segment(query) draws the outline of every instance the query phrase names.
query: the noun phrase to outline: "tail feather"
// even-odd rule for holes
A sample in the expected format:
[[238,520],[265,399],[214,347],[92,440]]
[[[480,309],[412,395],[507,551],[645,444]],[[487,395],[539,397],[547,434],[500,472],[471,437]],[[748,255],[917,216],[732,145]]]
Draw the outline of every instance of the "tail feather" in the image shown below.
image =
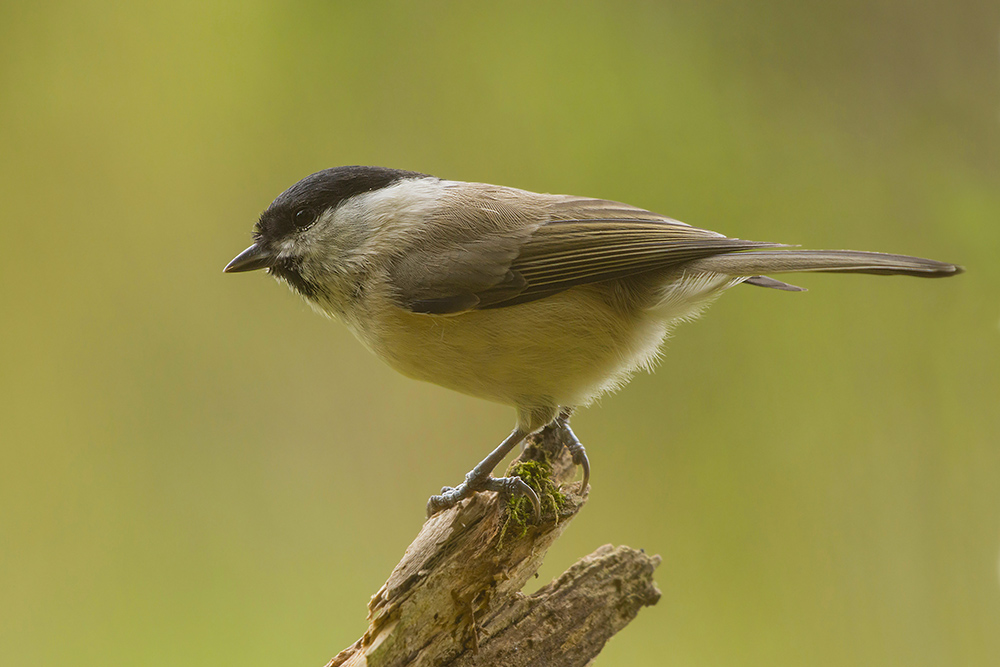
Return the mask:
[[744,280],[744,284],[746,284],[785,291],[807,291],[806,289],[798,286],[787,283],[765,276],[753,276]]
[[787,250],[783,251],[755,251],[721,254],[691,262],[689,268],[715,272],[735,276],[756,276],[769,273],[800,272],[821,272],[858,273],[882,275],[904,275],[935,278],[956,275],[963,272],[962,266],[917,257],[864,251],[838,250]]

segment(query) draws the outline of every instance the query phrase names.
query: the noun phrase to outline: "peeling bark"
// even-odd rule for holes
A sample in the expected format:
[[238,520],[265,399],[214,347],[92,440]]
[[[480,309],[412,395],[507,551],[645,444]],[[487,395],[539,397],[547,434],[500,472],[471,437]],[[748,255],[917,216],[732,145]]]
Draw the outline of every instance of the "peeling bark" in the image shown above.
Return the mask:
[[326,667],[459,667],[492,665],[566,667],[587,665],[600,652],[607,640],[632,620],[642,607],[655,604],[661,596],[652,576],[661,559],[627,547],[601,546],[530,597],[519,591],[540,566],[545,554],[587,500],[573,479],[576,470],[556,430],[546,430],[534,438],[518,459],[551,462],[553,480],[562,490],[557,503],[549,502],[539,522],[521,528],[509,503],[504,503],[493,493],[480,493],[428,519],[387,580],[369,603],[369,628],[362,638],[332,659]]

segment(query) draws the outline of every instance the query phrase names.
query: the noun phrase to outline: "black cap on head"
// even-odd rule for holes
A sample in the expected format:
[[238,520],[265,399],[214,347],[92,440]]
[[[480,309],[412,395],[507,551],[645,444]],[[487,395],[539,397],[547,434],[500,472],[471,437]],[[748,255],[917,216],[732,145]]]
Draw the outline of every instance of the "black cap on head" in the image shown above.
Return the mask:
[[276,198],[262,214],[254,232],[255,240],[267,242],[282,238],[296,229],[309,225],[324,211],[339,204],[355,195],[384,188],[402,179],[426,177],[426,175],[416,172],[369,166],[341,166],[317,172],[299,181]]

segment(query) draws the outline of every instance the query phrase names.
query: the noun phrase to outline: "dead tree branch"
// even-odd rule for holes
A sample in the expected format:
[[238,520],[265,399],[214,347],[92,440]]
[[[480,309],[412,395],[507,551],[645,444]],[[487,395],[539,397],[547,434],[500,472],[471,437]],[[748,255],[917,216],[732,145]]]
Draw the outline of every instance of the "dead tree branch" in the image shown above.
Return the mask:
[[609,638],[631,621],[642,607],[655,604],[661,596],[652,576],[661,559],[626,547],[602,546],[531,596],[519,592],[541,564],[545,554],[587,500],[572,480],[576,470],[556,431],[547,430],[538,435],[511,467],[528,462],[550,466],[553,485],[542,489],[543,514],[540,522],[522,521],[528,509],[515,503],[502,503],[493,492],[479,494],[427,520],[393,572],[369,604],[369,628],[362,638],[332,659],[326,667],[521,666],[578,667],[589,664]]

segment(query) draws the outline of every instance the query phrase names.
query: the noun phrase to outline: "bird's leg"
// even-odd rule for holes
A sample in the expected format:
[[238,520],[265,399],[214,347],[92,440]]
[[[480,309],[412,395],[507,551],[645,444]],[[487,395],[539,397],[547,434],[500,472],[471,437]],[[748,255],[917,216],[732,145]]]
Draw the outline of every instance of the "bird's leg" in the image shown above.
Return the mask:
[[430,497],[427,504],[427,514],[429,518],[441,510],[450,508],[462,500],[479,491],[495,491],[507,496],[524,495],[532,502],[536,521],[540,516],[540,503],[537,493],[520,477],[505,477],[497,478],[491,477],[491,472],[513,448],[527,437],[529,432],[516,427],[513,432],[492,452],[466,475],[465,481],[454,488],[450,487],[443,488],[441,494]]
[[571,455],[574,463],[581,466],[583,471],[583,479],[580,488],[581,495],[587,488],[589,483],[590,469],[589,461],[583,446],[570,427],[569,423],[569,419],[572,413],[572,408],[564,408],[560,413],[556,419],[556,423],[565,436],[567,449]]

